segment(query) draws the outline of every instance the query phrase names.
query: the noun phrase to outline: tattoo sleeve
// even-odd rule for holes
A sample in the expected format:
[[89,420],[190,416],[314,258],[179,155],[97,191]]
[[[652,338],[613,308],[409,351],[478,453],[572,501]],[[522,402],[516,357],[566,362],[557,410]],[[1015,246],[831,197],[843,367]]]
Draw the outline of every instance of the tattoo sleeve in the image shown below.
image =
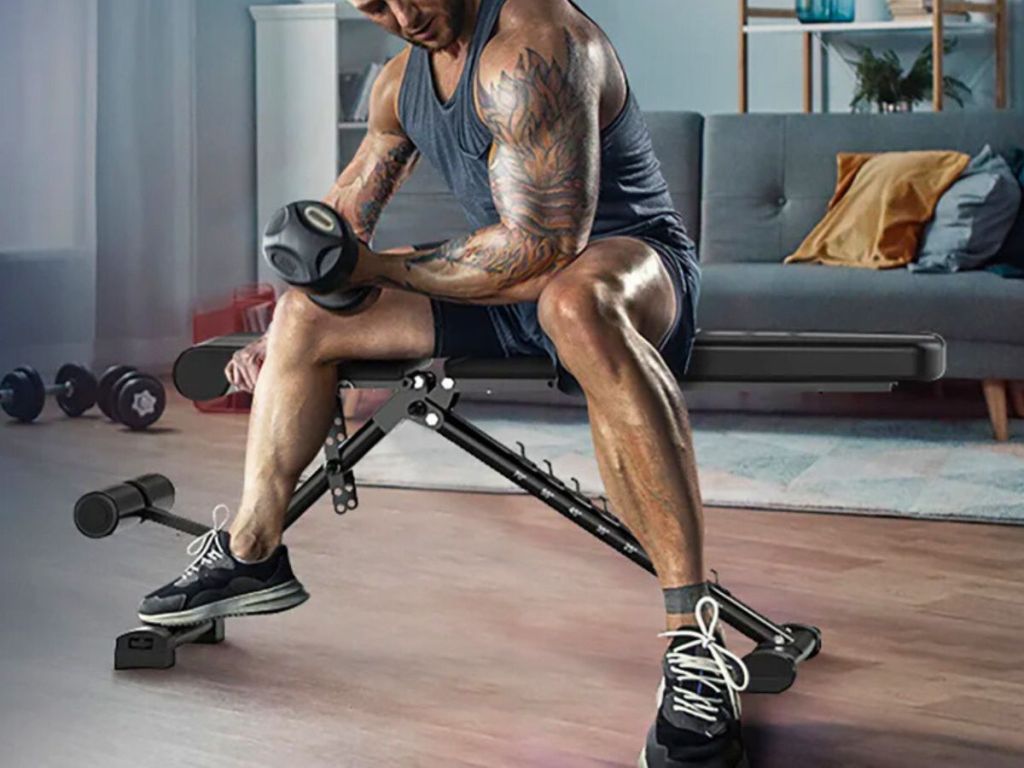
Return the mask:
[[324,201],[338,210],[352,226],[358,237],[365,242],[371,242],[377,225],[385,207],[405,180],[412,174],[419,159],[419,152],[405,134],[394,132],[370,132],[367,136],[353,161],[337,180]]
[[493,304],[534,298],[548,278],[573,261],[589,240],[597,203],[599,168],[598,96],[581,47],[566,30],[563,40],[547,54],[528,47],[502,67],[481,73],[476,91],[478,110],[494,137],[489,157],[491,192],[502,222],[429,250],[381,257],[377,282],[456,301]]

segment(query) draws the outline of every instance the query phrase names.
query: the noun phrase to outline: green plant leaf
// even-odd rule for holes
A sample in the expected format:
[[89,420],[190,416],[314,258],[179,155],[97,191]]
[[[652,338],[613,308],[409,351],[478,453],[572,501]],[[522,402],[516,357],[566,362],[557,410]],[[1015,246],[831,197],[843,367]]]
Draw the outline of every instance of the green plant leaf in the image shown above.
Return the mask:
[[[882,104],[906,101],[915,104],[931,97],[933,89],[933,46],[931,42],[925,45],[905,74],[898,54],[892,49],[877,54],[865,45],[852,45],[859,58],[846,61],[854,71],[856,79],[855,91],[850,106],[855,109],[866,103]],[[970,88],[960,80],[947,76],[943,78],[943,93],[963,107],[965,97],[971,94]],[[949,55],[957,46],[959,41],[956,37],[943,39],[943,53]]]

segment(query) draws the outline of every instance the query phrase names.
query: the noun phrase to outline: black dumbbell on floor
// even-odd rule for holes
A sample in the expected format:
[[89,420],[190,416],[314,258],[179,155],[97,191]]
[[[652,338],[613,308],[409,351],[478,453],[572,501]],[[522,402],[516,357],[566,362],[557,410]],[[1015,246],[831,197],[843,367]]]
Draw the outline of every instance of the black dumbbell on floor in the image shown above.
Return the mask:
[[70,417],[77,417],[97,403],[97,381],[91,372],[83,366],[66,363],[58,372],[54,385],[46,386],[37,371],[29,366],[21,366],[5,376],[0,383],[0,405],[9,416],[26,423],[34,420],[42,413],[46,396],[54,394],[60,408]]
[[157,421],[162,415],[166,405],[166,394],[162,382],[155,377],[141,372],[131,366],[111,366],[104,373],[99,382],[98,404],[101,410],[109,419],[135,430],[145,429]]

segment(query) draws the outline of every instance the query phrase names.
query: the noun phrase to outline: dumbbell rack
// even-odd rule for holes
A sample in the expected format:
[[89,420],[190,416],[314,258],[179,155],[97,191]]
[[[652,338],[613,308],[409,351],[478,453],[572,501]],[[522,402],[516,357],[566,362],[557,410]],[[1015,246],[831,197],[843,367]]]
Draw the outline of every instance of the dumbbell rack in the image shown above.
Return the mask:
[[[458,383],[435,364],[410,368],[396,374],[394,364],[365,365],[363,378],[343,380],[339,388],[336,414],[325,444],[326,462],[295,490],[283,526],[287,529],[327,492],[337,513],[342,514],[359,507],[353,468],[372,448],[406,419],[434,431],[472,455],[653,575],[655,568],[637,540],[603,503],[600,508],[581,492],[575,479],[572,488],[555,476],[549,463],[544,471],[528,458],[521,443],[519,452],[512,451],[454,412],[461,391]],[[724,621],[758,644],[744,659],[750,673],[749,693],[779,693],[789,688],[795,680],[797,665],[819,653],[822,633],[813,626],[775,623],[741,602],[717,582],[710,587]],[[75,523],[82,533],[95,539],[111,535],[121,519],[132,518],[151,521],[201,537],[208,527],[169,512],[174,496],[171,482],[159,475],[149,475],[81,498],[75,508]],[[225,635],[222,618],[186,628],[170,628],[144,624],[116,638],[115,669],[173,667],[176,648],[185,643],[219,643]],[[347,435],[340,394],[346,388],[394,389],[394,395],[352,436]]]

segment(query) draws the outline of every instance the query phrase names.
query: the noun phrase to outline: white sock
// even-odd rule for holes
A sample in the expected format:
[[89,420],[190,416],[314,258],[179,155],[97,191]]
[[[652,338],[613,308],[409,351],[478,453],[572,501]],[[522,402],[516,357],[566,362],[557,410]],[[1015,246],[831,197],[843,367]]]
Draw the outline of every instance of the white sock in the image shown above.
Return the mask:
[[232,557],[237,561],[243,564],[251,565],[264,562],[269,559],[270,556],[259,560],[247,560],[239,557],[232,552]]

